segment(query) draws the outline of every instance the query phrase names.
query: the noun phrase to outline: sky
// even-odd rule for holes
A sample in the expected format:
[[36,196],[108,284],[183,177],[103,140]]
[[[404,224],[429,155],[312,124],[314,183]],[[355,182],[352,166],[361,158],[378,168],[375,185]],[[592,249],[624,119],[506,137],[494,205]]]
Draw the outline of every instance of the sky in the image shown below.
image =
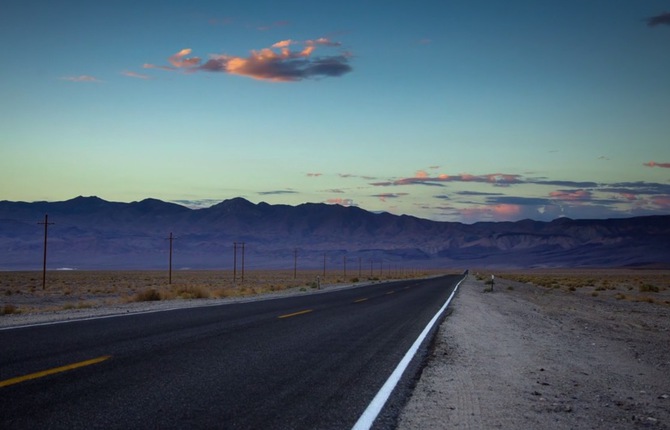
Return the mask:
[[155,198],[199,209],[235,197],[273,204],[330,203],[442,221],[460,222],[608,218],[670,213],[670,0],[465,0],[308,2],[304,1],[78,1],[4,0],[0,20],[4,62],[0,70],[0,201],[62,201],[82,195],[123,202]]

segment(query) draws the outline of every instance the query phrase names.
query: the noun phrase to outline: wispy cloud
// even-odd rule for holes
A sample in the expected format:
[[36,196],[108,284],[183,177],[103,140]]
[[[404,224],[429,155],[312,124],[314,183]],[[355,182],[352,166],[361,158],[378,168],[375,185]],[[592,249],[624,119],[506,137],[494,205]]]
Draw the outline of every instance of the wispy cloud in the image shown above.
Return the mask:
[[406,194],[408,193],[385,193],[381,194],[376,194],[371,197],[375,197],[384,202],[388,199],[393,199],[408,195]]
[[592,191],[582,190],[558,190],[558,191],[549,192],[549,196],[557,200],[566,201],[586,201],[591,199],[592,195]]
[[453,194],[465,196],[501,196],[504,194],[500,193],[481,192],[473,191],[458,191]]
[[270,24],[257,26],[256,29],[260,31],[268,31],[272,29],[277,28],[285,27],[291,24],[289,23],[291,22],[284,20],[279,20],[281,21],[276,21]]
[[127,77],[131,77],[132,78],[148,80],[153,79],[153,77],[148,75],[135,72],[131,71],[125,71],[121,73],[121,74]]
[[538,185],[555,186],[561,187],[584,188],[590,188],[597,187],[600,185],[596,182],[582,181],[575,181],[553,180],[544,180],[540,179],[532,180],[533,179],[525,181],[525,183]]
[[318,177],[322,176],[322,173],[310,172],[309,172],[305,175],[308,177]]
[[[319,38],[314,40],[298,41],[288,39],[277,42],[270,47],[252,51],[249,56],[244,57],[225,54],[212,54],[205,63],[199,56],[191,56],[192,50],[188,48],[183,49],[168,58],[169,66],[145,63],[142,68],[190,72],[203,71],[244,76],[260,80],[279,82],[292,82],[306,79],[341,76],[352,71],[352,67],[348,64],[352,55],[345,52],[333,55],[317,56],[313,54],[319,48],[340,48],[341,43],[324,38]],[[300,49],[291,50],[292,46]]]
[[652,27],[663,24],[668,25],[670,25],[670,13],[666,12],[649,18],[648,17],[647,22],[648,26]]
[[469,182],[490,183],[499,186],[506,186],[512,184],[522,183],[520,175],[512,174],[497,173],[481,175],[472,175],[467,173],[456,175],[441,174],[436,176],[430,176],[425,171],[421,170],[416,173],[414,177],[408,177],[394,180],[371,183],[370,185],[377,186],[391,186],[414,185],[429,185],[440,186],[441,183],[452,182]]
[[599,189],[604,192],[637,195],[663,195],[665,194],[670,195],[670,184],[665,184],[640,181],[635,182],[626,182],[607,184],[603,184]]
[[294,190],[272,190],[270,191],[262,191],[257,193],[260,195],[276,195],[293,194],[297,194],[298,192]]
[[66,76],[59,78],[62,80],[73,82],[89,82],[98,83],[102,82],[102,81],[95,77],[90,75],[78,75],[76,76]]
[[647,163],[644,163],[644,166],[651,167],[670,168],[670,163],[659,163],[652,161],[651,161]]

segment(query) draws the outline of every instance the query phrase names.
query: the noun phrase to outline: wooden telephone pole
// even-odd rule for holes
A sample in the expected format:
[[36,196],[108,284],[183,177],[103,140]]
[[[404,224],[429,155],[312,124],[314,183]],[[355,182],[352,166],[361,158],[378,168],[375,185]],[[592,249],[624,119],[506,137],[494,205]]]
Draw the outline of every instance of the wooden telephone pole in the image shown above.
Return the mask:
[[47,249],[47,242],[48,230],[48,226],[55,224],[52,222],[48,222],[48,214],[45,214],[44,222],[37,222],[44,225],[44,243],[43,262],[43,266],[42,287],[45,291],[46,279],[46,271]]
[[172,274],[172,262],[173,246],[173,242],[175,238],[172,233],[171,231],[169,237],[165,240],[169,240],[169,283],[171,286]]

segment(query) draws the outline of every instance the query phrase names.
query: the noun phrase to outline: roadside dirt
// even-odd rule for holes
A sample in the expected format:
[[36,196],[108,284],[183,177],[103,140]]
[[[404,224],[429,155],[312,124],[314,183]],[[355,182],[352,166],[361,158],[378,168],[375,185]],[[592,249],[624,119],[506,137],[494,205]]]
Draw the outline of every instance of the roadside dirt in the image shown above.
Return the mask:
[[485,292],[489,287],[471,276],[463,284],[451,306],[452,312],[440,327],[434,350],[413,394],[400,417],[398,428],[403,430],[456,428],[463,429],[501,428],[506,429],[548,428],[555,429],[622,429],[641,428],[670,429],[670,307],[668,303],[670,289],[663,286],[653,302],[618,299],[611,294],[586,293],[567,289],[549,288],[497,278],[493,292]]

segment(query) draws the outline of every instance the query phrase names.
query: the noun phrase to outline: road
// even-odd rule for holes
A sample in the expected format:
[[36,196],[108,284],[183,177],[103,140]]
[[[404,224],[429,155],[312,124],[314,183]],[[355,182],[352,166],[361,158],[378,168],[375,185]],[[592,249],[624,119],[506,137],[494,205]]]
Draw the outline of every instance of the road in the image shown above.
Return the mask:
[[211,306],[5,330],[0,331],[0,428],[107,428],[346,429],[351,428],[423,329],[441,307],[461,277],[446,276],[438,278],[378,284],[324,293],[217,306]]

